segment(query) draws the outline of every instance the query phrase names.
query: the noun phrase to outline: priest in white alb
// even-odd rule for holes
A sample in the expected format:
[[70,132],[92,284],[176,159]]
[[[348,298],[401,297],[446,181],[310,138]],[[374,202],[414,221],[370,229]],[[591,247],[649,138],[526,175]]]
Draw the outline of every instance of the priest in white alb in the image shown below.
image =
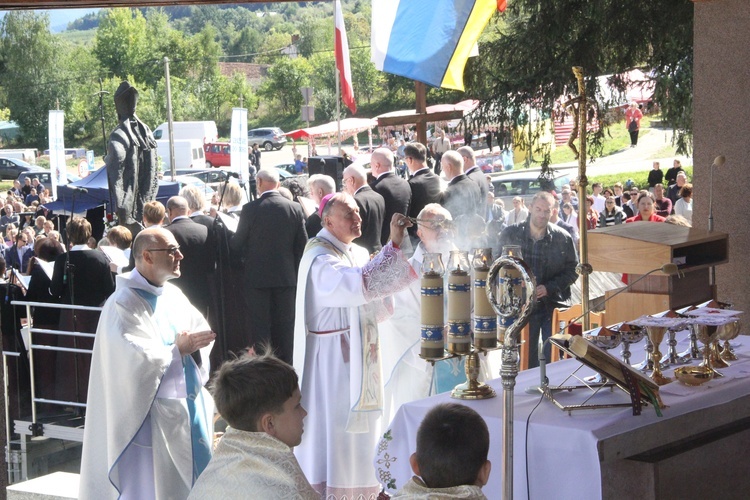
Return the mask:
[[372,463],[380,428],[383,400],[383,383],[379,344],[378,322],[393,312],[392,294],[406,287],[418,277],[399,248],[411,223],[405,215],[395,214],[391,222],[391,241],[371,259],[366,250],[351,242],[361,235],[361,220],[356,202],[348,194],[339,193],[325,196],[319,207],[323,229],[308,244],[300,266],[297,291],[294,364],[302,380],[302,403],[308,412],[305,435],[294,453],[311,485],[328,500],[359,498],[376,499],[380,489]]
[[181,253],[173,234],[161,228],[149,228],[139,233],[133,245],[136,268],[130,273],[117,276],[117,288],[104,305],[94,343],[88,395],[80,480],[80,499],[85,500],[128,499],[186,499],[196,479],[211,457],[213,401],[203,386],[208,379],[210,350],[215,337],[204,318],[179,289],[166,281],[180,276]]

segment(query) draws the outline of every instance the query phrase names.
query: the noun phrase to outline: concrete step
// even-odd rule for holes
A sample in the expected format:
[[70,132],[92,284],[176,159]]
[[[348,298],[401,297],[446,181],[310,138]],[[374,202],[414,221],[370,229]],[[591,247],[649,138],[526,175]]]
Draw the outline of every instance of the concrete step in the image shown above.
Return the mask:
[[79,490],[79,474],[63,472],[54,472],[54,473],[12,485],[7,487],[7,500],[64,500],[77,499]]

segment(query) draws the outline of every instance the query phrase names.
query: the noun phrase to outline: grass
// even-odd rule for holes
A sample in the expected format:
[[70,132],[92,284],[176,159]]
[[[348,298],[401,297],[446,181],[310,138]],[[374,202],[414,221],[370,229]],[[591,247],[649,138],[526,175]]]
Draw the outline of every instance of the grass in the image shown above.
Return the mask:
[[[629,134],[624,125],[624,121],[622,121],[611,125],[606,133],[601,157],[605,157],[624,150],[630,145],[630,139]],[[571,149],[565,145],[557,147],[550,155],[550,161],[551,165],[576,161],[576,159]],[[641,122],[641,129],[643,132],[655,130],[651,126],[652,121],[659,123],[658,118],[654,116],[644,116]],[[516,169],[542,166],[540,161],[533,161],[527,166],[525,159],[514,164]],[[665,153],[662,157],[667,157],[675,154],[674,148],[665,148]],[[535,153],[534,160],[541,160],[540,155]]]

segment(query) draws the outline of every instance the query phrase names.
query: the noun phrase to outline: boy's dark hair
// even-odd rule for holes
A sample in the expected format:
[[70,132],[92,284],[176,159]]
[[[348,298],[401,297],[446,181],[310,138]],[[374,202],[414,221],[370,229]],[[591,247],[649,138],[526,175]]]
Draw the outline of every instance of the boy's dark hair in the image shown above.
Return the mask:
[[438,405],[428,412],[418,429],[416,459],[422,479],[429,488],[442,488],[475,484],[481,468],[487,460],[489,445],[489,435],[488,428],[483,418],[475,410],[463,405],[452,403]]
[[230,426],[239,430],[258,432],[257,421],[265,413],[281,413],[283,405],[298,388],[298,377],[293,367],[268,353],[262,355],[248,355],[223,363],[216,373],[210,387],[210,391],[218,411]]

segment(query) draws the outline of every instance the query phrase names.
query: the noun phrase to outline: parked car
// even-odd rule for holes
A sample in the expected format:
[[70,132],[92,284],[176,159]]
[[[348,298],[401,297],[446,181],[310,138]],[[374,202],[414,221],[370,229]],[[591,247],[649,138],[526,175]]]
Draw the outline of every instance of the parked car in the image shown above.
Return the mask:
[[286,136],[280,128],[276,127],[270,127],[268,128],[263,128],[253,129],[248,131],[248,148],[250,148],[256,144],[267,151],[272,151],[273,149],[280,150],[287,142]]
[[200,179],[196,177],[188,175],[180,175],[175,177],[175,181],[179,184],[180,189],[188,185],[191,185],[196,187],[205,194],[206,200],[210,200],[214,193],[214,189],[209,186]]
[[227,142],[216,142],[214,143],[209,143],[204,145],[205,155],[205,163],[207,168],[226,166],[231,166],[231,145]]
[[[176,173],[177,177],[186,176],[194,177],[209,185],[217,184],[225,181],[227,176],[226,171],[221,169],[191,169],[176,169]],[[165,178],[169,179],[169,173]]]
[[495,198],[502,198],[506,207],[510,207],[515,196],[520,196],[524,201],[528,205],[536,193],[543,190],[547,191],[552,190],[557,192],[561,192],[563,186],[569,184],[570,178],[568,173],[555,172],[549,181],[539,179],[540,171],[537,170],[533,171],[513,171],[494,174],[490,175],[494,188],[494,192]]
[[0,158],[0,179],[6,180],[9,179],[14,180],[21,174],[28,172],[42,172],[46,170],[38,166],[32,165],[22,160],[13,158]]
[[[27,177],[31,179],[38,178],[41,184],[45,186],[45,188],[51,188],[51,170],[39,168],[39,170],[33,170],[20,173],[17,178],[21,185],[23,186]],[[68,184],[82,179],[80,177],[67,173],[66,176]]]

